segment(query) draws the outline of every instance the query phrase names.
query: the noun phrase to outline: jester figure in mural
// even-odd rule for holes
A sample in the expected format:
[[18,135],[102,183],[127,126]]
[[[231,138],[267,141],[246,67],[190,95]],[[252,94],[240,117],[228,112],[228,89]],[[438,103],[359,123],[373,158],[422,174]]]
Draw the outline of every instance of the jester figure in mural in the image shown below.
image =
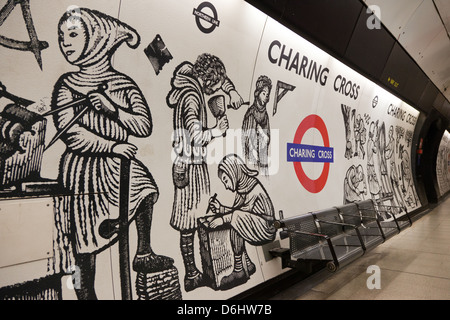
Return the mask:
[[209,205],[211,209],[217,216],[210,224],[210,228],[216,228],[225,224],[231,226],[231,244],[233,249],[234,259],[234,265],[232,273],[222,279],[220,287],[225,290],[246,282],[248,279],[256,270],[255,266],[251,261],[246,251],[245,242],[255,246],[266,244],[273,241],[275,237],[276,231],[273,226],[274,216],[274,208],[271,200],[267,192],[257,177],[258,171],[249,169],[240,157],[234,154],[225,157],[218,166],[218,175],[227,190],[235,193],[235,199],[233,205],[229,207],[223,205],[215,197],[211,198]]
[[227,116],[223,115],[217,118],[216,126],[208,127],[206,96],[211,96],[221,90],[230,97],[231,106],[236,109],[243,105],[243,100],[228,77],[223,62],[217,57],[208,53],[200,54],[195,63],[183,62],[175,69],[171,84],[171,89],[167,97],[167,105],[173,109],[173,149],[175,156],[172,173],[174,188],[174,198],[172,214],[170,224],[174,229],[180,232],[180,248],[185,268],[184,287],[187,292],[206,285],[202,272],[198,270],[195,262],[194,243],[194,238],[197,227],[197,219],[205,215],[207,210],[210,191],[210,179],[206,160],[207,146],[213,139],[223,137],[229,126]]
[[[138,238],[137,251],[133,261],[133,270],[141,272],[155,272],[169,267],[174,263],[171,258],[155,254],[150,243],[150,232],[154,205],[160,192],[150,172],[135,156],[137,147],[127,142],[129,136],[144,138],[152,134],[152,121],[150,111],[146,101],[138,86],[127,76],[115,70],[111,64],[111,58],[118,47],[125,42],[130,48],[135,48],[139,45],[140,37],[134,29],[118,20],[97,11],[82,8],[78,11],[65,13],[59,22],[58,29],[60,50],[68,62],[80,70],[62,75],[55,85],[52,100],[52,109],[59,110],[53,117],[57,130],[66,130],[60,137],[66,147],[60,161],[58,181],[71,194],[66,203],[59,204],[63,217],[58,219],[62,242],[71,241],[76,266],[80,268],[80,288],[75,291],[79,299],[96,299],[96,293],[94,288],[96,255],[113,243],[114,238],[106,238],[99,230],[101,223],[113,217],[113,208],[119,205],[119,179],[121,174],[129,174],[130,182],[129,221],[135,220]],[[123,159],[130,161],[130,172],[120,173],[120,164]],[[63,107],[77,100],[84,101],[67,108]]]

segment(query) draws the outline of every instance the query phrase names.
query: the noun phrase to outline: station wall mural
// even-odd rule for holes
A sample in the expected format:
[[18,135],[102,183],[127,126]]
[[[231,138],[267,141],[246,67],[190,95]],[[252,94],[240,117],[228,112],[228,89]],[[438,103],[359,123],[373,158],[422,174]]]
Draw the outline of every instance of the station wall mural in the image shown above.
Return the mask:
[[445,195],[450,189],[450,171],[449,167],[450,161],[450,133],[446,130],[443,135],[439,146],[436,164],[436,172],[437,180],[439,188],[440,196]]
[[182,1],[106,0],[54,1],[46,7],[36,0],[2,0],[0,28],[0,179],[0,299],[228,299],[284,272],[278,260],[266,258],[264,247],[280,239],[272,225],[282,209],[285,217],[368,198],[399,208],[382,218],[388,220],[421,207],[411,174],[411,142],[419,112],[243,1]]

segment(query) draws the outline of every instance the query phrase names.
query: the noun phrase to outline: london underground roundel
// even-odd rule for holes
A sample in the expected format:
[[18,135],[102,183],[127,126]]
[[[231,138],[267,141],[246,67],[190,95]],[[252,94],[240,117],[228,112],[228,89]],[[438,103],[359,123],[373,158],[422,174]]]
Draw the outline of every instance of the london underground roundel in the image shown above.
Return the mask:
[[[313,114],[306,117],[299,125],[295,134],[293,143],[287,143],[287,158],[288,162],[293,162],[295,171],[299,181],[306,190],[312,193],[318,193],[323,190],[327,182],[330,168],[330,163],[334,163],[334,149],[330,147],[329,135],[324,121],[320,116]],[[306,132],[313,128],[317,129],[320,133],[323,140],[324,146],[319,146],[302,144],[302,140]],[[317,179],[312,179],[307,176],[302,166],[302,162],[315,162],[324,163],[322,172]]]

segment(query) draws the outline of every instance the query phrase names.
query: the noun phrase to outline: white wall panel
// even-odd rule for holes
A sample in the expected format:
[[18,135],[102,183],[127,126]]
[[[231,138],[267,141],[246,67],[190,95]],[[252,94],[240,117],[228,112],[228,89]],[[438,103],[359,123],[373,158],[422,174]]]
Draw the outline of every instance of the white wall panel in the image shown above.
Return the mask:
[[[346,179],[352,168],[360,167],[364,173],[360,186],[366,190],[358,199],[369,198],[396,205],[391,190],[380,191],[382,180],[402,196],[409,211],[420,207],[410,172],[400,173],[410,160],[411,140],[419,112],[243,1],[150,1],[139,0],[105,1],[79,1],[78,6],[100,11],[111,17],[111,24],[125,24],[137,32],[140,41],[132,48],[123,43],[112,56],[111,69],[99,71],[98,78],[113,76],[112,89],[123,93],[138,92],[142,104],[147,103],[151,114],[152,133],[133,136],[130,128],[127,141],[137,148],[134,166],[151,175],[158,190],[158,201],[145,209],[152,214],[151,230],[147,230],[153,251],[173,260],[173,266],[167,269],[146,272],[133,270],[133,259],[139,248],[136,219],[132,217],[129,229],[130,287],[124,288],[119,268],[121,255],[115,237],[108,240],[97,238],[106,245],[90,242],[89,236],[99,233],[100,219],[116,218],[119,214],[116,186],[119,180],[117,154],[111,150],[125,142],[108,136],[113,130],[105,129],[105,134],[111,141],[105,153],[96,154],[84,149],[74,152],[77,160],[61,162],[76,146],[59,141],[44,152],[41,178],[56,179],[59,175],[75,181],[73,188],[84,194],[66,207],[55,199],[55,231],[55,247],[64,242],[67,252],[74,245],[76,252],[68,252],[65,263],[73,262],[70,254],[89,253],[97,257],[95,289],[99,299],[120,299],[123,289],[130,289],[133,299],[140,297],[139,290],[144,282],[153,297],[160,298],[165,294],[178,291],[183,299],[227,299],[254,287],[284,272],[278,258],[266,261],[263,234],[257,227],[259,203],[238,217],[241,201],[250,201],[254,190],[228,190],[218,174],[219,162],[227,155],[236,153],[246,161],[246,166],[258,174],[255,179],[248,178],[245,183],[252,183],[257,179],[260,192],[273,207],[276,219],[281,209],[286,217],[345,203]],[[212,245],[203,251],[199,247],[207,242],[201,236],[198,226],[180,227],[172,216],[173,209],[184,209],[193,196],[182,204],[175,202],[177,190],[173,181],[173,148],[174,110],[168,106],[168,96],[174,86],[173,77],[186,62],[193,64],[204,52],[217,56],[225,64],[226,74],[245,103],[237,110],[226,108],[229,129],[225,137],[217,137],[205,147],[207,173],[190,175],[200,185],[209,177],[209,189],[196,206],[196,218],[213,217],[207,203],[214,194],[223,206],[234,208],[224,232],[208,229],[215,238]],[[0,47],[0,79],[10,92],[37,102],[33,110],[40,110],[39,106],[50,108],[49,101],[59,78],[70,71],[83,80],[80,90],[69,76],[63,84],[76,87],[82,96],[87,95],[90,87],[96,80],[80,73],[76,65],[68,63],[59,49],[57,23],[71,2],[57,1],[50,7],[32,7],[39,37],[48,41],[51,46],[43,51],[43,68],[42,72],[32,55]],[[272,85],[269,97],[257,119],[269,128],[257,132],[264,138],[270,132],[268,172],[245,158],[242,142],[242,128],[255,101],[258,79],[269,79]],[[214,270],[216,279],[210,279],[193,288],[186,285],[185,278],[189,278],[191,262],[204,274],[212,269],[205,254],[213,255],[220,271]],[[159,39],[160,48],[170,59],[156,63],[146,50],[155,39]],[[376,128],[375,145],[378,153],[368,160],[369,130]],[[206,119],[200,126],[205,130],[215,127],[217,121],[205,103]],[[124,113],[134,106],[135,100],[112,95]],[[376,192],[368,186],[368,167],[372,165],[379,180]],[[180,242],[181,236],[179,229],[195,232],[192,247]],[[136,192],[134,186],[147,183],[147,178],[132,176],[132,196],[144,194],[147,190]],[[388,133],[392,126],[395,149],[388,160],[385,148],[391,141]],[[48,117],[47,144],[56,132],[52,119]],[[108,206],[91,207],[97,194]],[[224,95],[226,105],[231,101],[228,92],[220,90],[211,97]],[[230,275],[237,276],[226,286],[221,286],[220,281]],[[298,160],[300,148],[304,148],[308,159]],[[21,25],[20,17],[11,17],[11,25]],[[103,123],[88,128],[93,131],[108,127]],[[124,124],[127,118],[119,112],[118,122]],[[91,143],[100,143],[104,137],[99,134]],[[211,96],[201,94],[199,100],[207,102]],[[109,31],[103,37],[112,39],[117,35]],[[128,125],[132,127],[142,118],[134,118]],[[82,172],[90,165],[93,169],[83,177]],[[243,262],[244,273],[234,273]],[[71,165],[78,169],[67,177]],[[8,102],[0,101],[0,113]],[[109,192],[96,192],[101,185]],[[100,21],[110,19],[98,14]],[[94,119],[97,114],[93,113],[86,121]],[[268,205],[263,212],[272,214]],[[185,260],[187,250],[192,260]],[[247,224],[238,224],[248,218]],[[332,162],[326,157],[333,154]]]

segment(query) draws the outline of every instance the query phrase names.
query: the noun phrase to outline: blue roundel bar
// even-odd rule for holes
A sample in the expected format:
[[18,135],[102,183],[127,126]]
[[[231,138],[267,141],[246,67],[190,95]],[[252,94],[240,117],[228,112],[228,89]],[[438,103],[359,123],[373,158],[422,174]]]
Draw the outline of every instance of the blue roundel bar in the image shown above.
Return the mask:
[[287,162],[311,162],[330,163],[334,163],[334,148],[321,146],[316,146],[303,144],[287,143]]

